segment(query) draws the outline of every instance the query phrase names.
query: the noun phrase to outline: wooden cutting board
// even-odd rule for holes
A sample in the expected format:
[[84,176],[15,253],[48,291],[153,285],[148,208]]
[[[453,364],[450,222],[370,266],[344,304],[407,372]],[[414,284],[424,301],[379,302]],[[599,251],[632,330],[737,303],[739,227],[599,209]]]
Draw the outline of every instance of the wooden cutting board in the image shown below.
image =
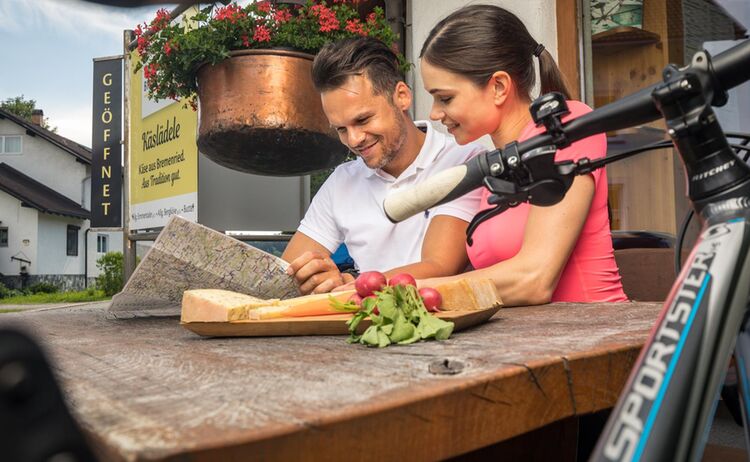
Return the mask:
[[[182,326],[202,336],[223,337],[290,336],[323,335],[349,335],[348,328],[346,322],[354,315],[350,314],[334,314],[334,315],[271,319],[265,320],[246,320],[230,322],[181,322]],[[490,319],[501,308],[500,304],[489,308],[471,311],[443,311],[435,314],[440,318],[455,323],[454,332],[482,323]],[[361,334],[370,324],[370,319],[365,319],[359,325],[357,331]]]

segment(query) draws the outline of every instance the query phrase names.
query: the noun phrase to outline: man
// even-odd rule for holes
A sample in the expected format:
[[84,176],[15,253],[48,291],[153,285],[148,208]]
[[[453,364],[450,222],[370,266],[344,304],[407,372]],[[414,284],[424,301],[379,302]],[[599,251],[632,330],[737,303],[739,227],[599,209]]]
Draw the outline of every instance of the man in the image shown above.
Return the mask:
[[328,44],[316,55],[312,71],[315,87],[320,92],[324,113],[342,141],[359,159],[338,166],[318,191],[299,227],[282,256],[290,265],[288,272],[295,276],[303,293],[323,293],[354,280],[353,275],[340,273],[329,255],[344,242],[358,269],[383,271],[387,276],[406,271],[416,278],[423,278],[457,274],[466,267],[465,232],[468,223],[479,208],[479,190],[468,195],[397,224],[390,223],[382,209],[382,202],[390,191],[411,186],[441,170],[463,163],[483,150],[479,145],[458,146],[452,138],[434,130],[429,122],[413,122],[407,113],[412,103],[412,95],[401,74],[397,57],[384,43],[372,38],[361,37]]

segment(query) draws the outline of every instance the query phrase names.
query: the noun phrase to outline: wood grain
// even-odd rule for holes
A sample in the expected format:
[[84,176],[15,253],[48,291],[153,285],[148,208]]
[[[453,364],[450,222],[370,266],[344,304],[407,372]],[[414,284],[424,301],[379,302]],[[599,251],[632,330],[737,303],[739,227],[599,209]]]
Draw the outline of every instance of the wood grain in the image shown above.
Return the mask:
[[[347,321],[352,318],[352,314],[335,314],[333,315],[257,320],[248,320],[229,322],[198,322],[180,323],[183,327],[200,335],[218,337],[269,336],[331,335],[349,335]],[[472,311],[443,311],[436,314],[439,318],[454,322],[454,332],[459,331],[486,321],[492,317],[500,308],[500,306]],[[357,332],[361,334],[371,323],[368,317],[358,325]]]
[[30,332],[47,349],[74,415],[88,434],[103,460],[360,460],[400,460],[407,454],[412,460],[433,460],[456,456],[567,418],[612,406],[659,310],[658,303],[626,303],[622,304],[560,304],[502,309],[488,322],[454,335],[447,341],[377,349],[348,344],[339,336],[204,339],[182,328],[176,318],[112,319],[100,304],[84,308],[6,314],[0,317],[0,326],[17,325]]

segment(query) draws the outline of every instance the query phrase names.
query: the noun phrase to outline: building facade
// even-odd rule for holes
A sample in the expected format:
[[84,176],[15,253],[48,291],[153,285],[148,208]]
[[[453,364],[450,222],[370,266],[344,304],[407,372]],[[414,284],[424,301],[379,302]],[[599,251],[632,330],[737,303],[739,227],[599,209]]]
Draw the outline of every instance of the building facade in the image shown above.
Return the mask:
[[122,232],[98,232],[90,230],[91,150],[41,127],[43,116],[39,110],[31,122],[0,109],[0,279],[6,286],[18,288],[39,282],[50,282],[62,290],[81,289],[93,285],[94,278],[100,274],[95,261],[109,250],[122,251]]

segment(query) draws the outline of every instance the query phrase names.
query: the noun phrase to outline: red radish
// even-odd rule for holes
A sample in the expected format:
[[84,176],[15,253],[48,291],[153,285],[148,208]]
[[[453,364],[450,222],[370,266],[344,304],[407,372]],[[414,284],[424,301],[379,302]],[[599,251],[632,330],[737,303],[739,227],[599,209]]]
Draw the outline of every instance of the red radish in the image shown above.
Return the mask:
[[393,286],[401,285],[405,286],[410,285],[416,287],[416,282],[415,278],[411,275],[407,273],[400,273],[395,275],[388,280],[388,285]]
[[386,284],[386,277],[381,273],[377,271],[369,271],[360,274],[358,278],[355,281],[355,287],[357,294],[364,298],[372,294],[376,291],[380,291]]
[[349,297],[348,302],[351,302],[357,305],[357,306],[361,306],[363,298],[358,294],[356,292]]
[[436,289],[432,288],[425,287],[418,290],[418,294],[422,297],[424,305],[428,311],[433,312],[438,312],[442,304],[442,298],[440,294]]
[[[362,299],[364,302],[364,299],[372,299],[376,301],[377,301],[377,296],[375,295],[370,295],[365,297]],[[379,315],[379,309],[375,306],[372,312],[373,314],[378,315]]]

